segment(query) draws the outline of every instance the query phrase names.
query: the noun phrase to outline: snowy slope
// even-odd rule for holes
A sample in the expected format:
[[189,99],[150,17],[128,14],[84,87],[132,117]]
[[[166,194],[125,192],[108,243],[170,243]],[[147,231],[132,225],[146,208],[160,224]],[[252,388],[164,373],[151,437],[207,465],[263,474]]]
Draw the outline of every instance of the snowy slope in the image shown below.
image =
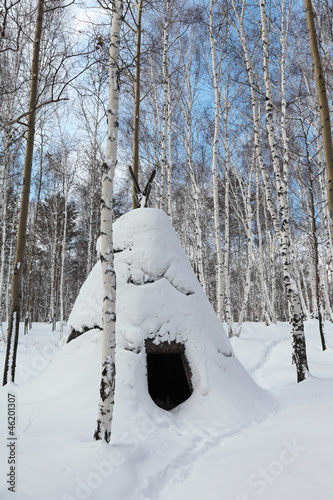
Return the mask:
[[[332,324],[326,324],[329,349],[321,353],[317,323],[313,320],[306,324],[309,361],[313,375],[299,385],[295,383],[295,369],[289,364],[290,348],[289,325],[281,324],[267,328],[260,324],[246,324],[241,339],[233,339],[233,349],[257,382],[270,389],[279,402],[279,407],[260,421],[251,423],[228,433],[207,415],[208,424],[203,426],[192,418],[182,422],[168,413],[155,412],[149,420],[137,419],[126,431],[119,442],[111,446],[92,442],[97,410],[99,377],[100,331],[88,332],[55,353],[59,347],[55,334],[51,333],[49,325],[34,325],[28,341],[21,335],[19,346],[20,375],[17,382],[23,385],[0,389],[0,415],[6,416],[7,390],[16,392],[18,421],[17,492],[15,496],[6,490],[7,457],[5,419],[1,417],[0,468],[0,499],[66,500],[70,499],[117,500],[181,500],[205,498],[211,500],[251,500],[256,499],[275,500],[283,498],[295,500],[332,500],[331,473],[333,462],[332,446],[333,438],[332,422],[333,408],[333,375]],[[1,365],[5,354],[0,352]]]
[[263,422],[247,428],[227,439],[222,439],[221,443],[210,450],[192,466],[184,481],[168,491],[163,500],[181,500],[189,498],[196,500],[207,498],[211,500],[252,500],[256,499],[279,500],[283,498],[297,500],[332,500],[332,492],[331,471],[333,463],[333,430],[332,426],[333,408],[333,328],[332,324],[326,324],[326,332],[330,348],[325,352],[321,351],[317,320],[312,320],[306,323],[307,350],[311,374],[300,384],[295,383],[295,369],[289,361],[291,351],[289,325],[281,324],[267,328],[257,324],[246,324],[243,334],[240,339],[234,338],[232,342],[236,354],[243,362],[258,383],[267,388],[279,399],[279,410]]

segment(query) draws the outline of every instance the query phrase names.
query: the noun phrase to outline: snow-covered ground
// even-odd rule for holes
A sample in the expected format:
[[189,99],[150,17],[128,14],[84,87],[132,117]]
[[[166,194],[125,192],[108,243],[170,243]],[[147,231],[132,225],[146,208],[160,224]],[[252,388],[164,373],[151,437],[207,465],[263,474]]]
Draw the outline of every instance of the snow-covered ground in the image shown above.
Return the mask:
[[[96,422],[100,374],[101,332],[93,329],[66,345],[59,341],[59,332],[51,333],[49,325],[35,323],[29,336],[20,336],[16,384],[0,389],[1,438],[0,447],[0,499],[66,500],[81,499],[104,500],[282,500],[331,500],[333,493],[331,477],[333,466],[333,325],[326,323],[328,350],[321,352],[317,320],[306,322],[306,331],[310,374],[305,382],[296,385],[296,372],[290,362],[291,354],[289,327],[286,323],[268,327],[261,324],[245,324],[241,337],[232,339],[232,346],[237,357],[257,383],[275,399],[275,405],[269,404],[266,412],[241,427],[225,428],[228,415],[221,413],[220,418],[204,415],[205,407],[201,408],[200,419],[174,410],[167,412],[158,408],[149,415],[133,415],[125,431],[121,421],[124,416],[115,411],[113,442],[111,446],[92,440]],[[14,394],[17,425],[15,442],[8,438],[8,394]],[[15,494],[7,489],[11,445],[15,455]],[[3,347],[0,356],[0,366],[2,371],[4,356]],[[253,414],[250,402],[248,412]],[[229,390],[221,386],[222,393]]]
[[[99,396],[103,286],[101,268],[98,262],[82,288],[69,318],[69,330],[80,331],[91,329],[67,344],[46,325],[35,325],[29,335],[20,337],[16,384],[0,389],[1,423],[0,499],[12,498],[14,488],[17,500],[203,500],[251,500],[262,497],[266,500],[313,500],[317,495],[322,500],[332,500],[328,477],[333,465],[331,446],[333,442],[332,420],[333,382],[332,325],[327,324],[328,350],[321,353],[316,321],[306,323],[311,376],[297,386],[295,369],[291,364],[289,325],[281,324],[267,328],[259,324],[245,324],[240,338],[232,339],[231,344],[198,282],[196,277],[166,214],[160,210],[146,208],[133,211],[119,218],[114,225],[115,268],[117,277],[116,391],[111,445],[93,441]],[[180,388],[185,376],[187,387],[176,402],[175,387]],[[161,387],[172,380],[172,387],[163,392]],[[177,350],[178,365],[169,349]]]

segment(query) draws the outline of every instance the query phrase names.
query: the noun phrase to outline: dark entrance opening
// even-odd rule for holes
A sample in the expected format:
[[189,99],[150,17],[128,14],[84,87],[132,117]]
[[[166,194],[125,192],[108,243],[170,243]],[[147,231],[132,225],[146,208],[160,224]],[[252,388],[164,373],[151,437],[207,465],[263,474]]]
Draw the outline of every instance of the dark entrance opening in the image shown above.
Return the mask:
[[154,346],[153,350],[147,349],[147,363],[148,391],[155,404],[166,410],[171,410],[189,398],[193,391],[191,383],[191,375],[189,366],[184,351],[184,346],[180,344],[166,345]]

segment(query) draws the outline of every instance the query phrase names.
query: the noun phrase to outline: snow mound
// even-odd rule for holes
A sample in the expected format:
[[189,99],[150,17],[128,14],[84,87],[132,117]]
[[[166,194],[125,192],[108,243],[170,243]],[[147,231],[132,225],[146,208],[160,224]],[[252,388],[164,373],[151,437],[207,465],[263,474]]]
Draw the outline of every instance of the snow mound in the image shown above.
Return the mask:
[[[116,384],[115,425],[121,435],[135,420],[154,414],[165,415],[165,411],[156,406],[148,392],[146,342],[150,340],[154,346],[175,344],[183,346],[190,369],[193,392],[189,399],[169,412],[175,418],[194,418],[197,422],[201,419],[206,420],[208,414],[210,423],[227,429],[236,428],[252,421],[261,420],[273,404],[271,397],[258,387],[234,355],[229,341],[218,318],[201,288],[177,236],[166,214],[162,210],[144,208],[132,211],[118,219],[114,225],[114,241],[117,288],[116,310],[117,316],[117,352],[116,357],[117,375]],[[69,319],[69,327],[73,330],[82,331],[91,325],[102,327],[101,309],[102,305],[102,277],[100,265],[98,261],[82,288]]]

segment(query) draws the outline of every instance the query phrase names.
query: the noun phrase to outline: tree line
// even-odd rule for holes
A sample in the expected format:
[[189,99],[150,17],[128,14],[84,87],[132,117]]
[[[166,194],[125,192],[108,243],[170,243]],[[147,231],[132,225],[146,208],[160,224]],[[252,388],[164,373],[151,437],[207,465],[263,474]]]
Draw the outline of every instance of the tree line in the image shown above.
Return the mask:
[[[167,211],[203,288],[221,320],[226,322],[229,336],[240,333],[243,321],[264,321],[268,324],[291,319],[295,355],[303,359],[302,326],[304,318],[318,317],[322,344],[325,349],[324,319],[332,320],[332,288],[333,254],[327,188],[328,179],[318,96],[304,4],[300,1],[210,0],[191,2],[184,0],[143,0],[124,3],[119,39],[120,47],[116,68],[119,87],[119,130],[117,167],[115,171],[113,210],[115,218],[135,207],[127,166],[131,165],[142,186],[157,169],[149,204]],[[101,178],[105,173],[106,124],[108,104],[110,33],[114,3],[101,1],[80,10],[74,3],[57,0],[43,0],[43,25],[39,39],[39,69],[32,72],[38,1],[34,4],[25,0],[3,0],[0,15],[1,182],[0,187],[1,241],[0,259],[1,321],[9,321],[11,285],[15,264],[23,169],[29,131],[34,130],[34,152],[31,162],[31,184],[26,226],[26,253],[18,272],[23,271],[18,293],[22,302],[17,320],[38,321],[60,322],[62,328],[80,288],[96,260],[96,241],[100,231]],[[332,109],[332,73],[333,9],[327,0],[313,1],[322,72],[325,76],[328,107]],[[29,105],[33,75],[37,80],[34,106]],[[33,127],[29,122],[32,108],[36,112]],[[307,365],[301,360],[299,378]]]

